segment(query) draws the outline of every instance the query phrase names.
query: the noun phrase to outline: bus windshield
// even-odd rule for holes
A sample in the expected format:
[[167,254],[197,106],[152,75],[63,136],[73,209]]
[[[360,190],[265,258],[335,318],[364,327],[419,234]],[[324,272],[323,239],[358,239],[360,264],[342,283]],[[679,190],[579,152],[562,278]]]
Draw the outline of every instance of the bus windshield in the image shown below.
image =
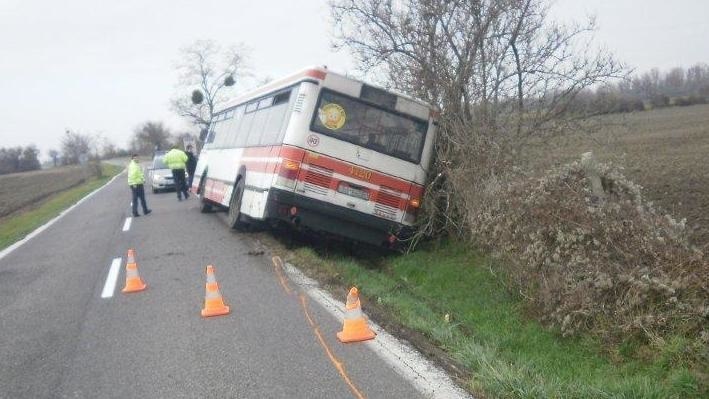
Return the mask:
[[323,90],[312,125],[314,131],[398,158],[415,163],[419,163],[428,126],[427,122],[372,105],[357,99],[327,90]]

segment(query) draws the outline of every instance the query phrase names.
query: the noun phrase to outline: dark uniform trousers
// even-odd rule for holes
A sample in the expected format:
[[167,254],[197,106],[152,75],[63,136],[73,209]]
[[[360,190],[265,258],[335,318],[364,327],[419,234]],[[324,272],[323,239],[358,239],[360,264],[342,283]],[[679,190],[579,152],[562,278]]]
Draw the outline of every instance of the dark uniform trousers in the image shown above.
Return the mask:
[[132,193],[132,212],[134,216],[138,216],[138,200],[140,200],[144,215],[148,211],[145,198],[144,185],[142,184],[137,185],[132,185],[130,186]]
[[186,198],[190,197],[187,191],[185,172],[185,169],[173,169],[172,172],[178,199],[182,199],[182,194]]

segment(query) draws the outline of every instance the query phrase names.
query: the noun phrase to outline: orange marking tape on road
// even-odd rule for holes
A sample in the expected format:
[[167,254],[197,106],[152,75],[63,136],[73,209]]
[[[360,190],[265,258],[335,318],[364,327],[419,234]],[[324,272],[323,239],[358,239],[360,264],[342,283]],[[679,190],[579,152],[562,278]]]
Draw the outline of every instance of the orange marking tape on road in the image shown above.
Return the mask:
[[282,268],[283,270],[283,263],[282,259],[278,256],[274,256],[272,259],[276,273],[280,283],[284,289],[286,293],[290,295],[292,291],[288,285],[287,281],[283,275]]
[[315,334],[330,360],[333,364],[354,395],[359,399],[364,399],[365,397],[358,389],[351,380],[348,375],[342,362],[336,358],[322,336],[319,327],[314,321],[309,313],[305,295],[300,294],[300,301],[305,315]]
[[[307,321],[313,329],[315,335],[320,344],[324,349],[326,354],[340,375],[343,380],[348,386],[356,398],[361,399],[365,399],[366,398],[355,385],[350,378],[346,371],[343,363],[334,355],[321,334],[319,327],[309,313],[305,295],[299,293],[300,302]],[[285,292],[289,295],[293,294],[292,290],[288,285],[287,281],[283,273],[283,260],[278,256],[273,256],[272,260],[277,277]]]

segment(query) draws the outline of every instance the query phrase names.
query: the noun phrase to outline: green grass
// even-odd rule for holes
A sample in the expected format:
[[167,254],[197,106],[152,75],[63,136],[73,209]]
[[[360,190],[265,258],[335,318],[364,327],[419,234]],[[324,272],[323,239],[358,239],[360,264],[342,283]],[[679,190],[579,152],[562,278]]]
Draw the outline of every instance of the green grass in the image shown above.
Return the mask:
[[73,188],[63,191],[52,196],[37,206],[24,212],[5,218],[0,224],[0,250],[5,248],[20,240],[35,229],[58,215],[64,210],[74,204],[89,193],[103,185],[114,176],[120,172],[123,168],[114,165],[102,164],[103,176],[99,178],[93,178],[82,184]]
[[[419,332],[464,366],[471,373],[467,388],[481,396],[493,398],[685,398],[702,397],[697,379],[684,363],[660,358],[652,364],[618,354],[613,361],[603,355],[600,345],[589,339],[566,339],[523,316],[522,301],[510,293],[491,270],[487,259],[457,243],[446,243],[439,247],[430,246],[407,256],[394,256],[372,262],[341,255],[320,256],[310,248],[295,249],[294,261],[312,274],[330,276],[327,280],[341,286],[357,285],[370,306],[376,306],[397,323]],[[669,348],[667,356],[674,359],[673,350]],[[681,347],[679,340],[674,346]]]

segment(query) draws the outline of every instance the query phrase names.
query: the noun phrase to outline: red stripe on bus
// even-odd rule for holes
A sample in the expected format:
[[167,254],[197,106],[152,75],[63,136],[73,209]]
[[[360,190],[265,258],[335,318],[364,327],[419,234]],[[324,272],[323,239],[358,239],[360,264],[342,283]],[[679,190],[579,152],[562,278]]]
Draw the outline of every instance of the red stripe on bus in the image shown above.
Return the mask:
[[311,69],[306,71],[305,70],[304,76],[312,77],[320,80],[324,80],[326,77],[326,72],[316,69]]
[[[367,181],[373,184],[387,187],[397,191],[408,193],[411,185],[421,187],[414,183],[380,173],[367,168],[333,158],[322,154],[284,145],[281,149],[280,154],[282,158],[290,159],[332,170],[337,173],[362,181]],[[362,171],[366,172],[365,175],[369,175],[369,179],[364,179],[358,176]]]
[[[356,181],[367,182],[380,187],[380,189],[367,189],[373,201],[405,211],[408,206],[408,201],[400,196],[386,191],[392,191],[407,194],[413,199],[421,199],[424,188],[417,184],[379,173],[370,169],[343,161],[321,154],[294,147],[284,145],[282,146],[274,146],[252,147],[244,149],[243,156],[247,160],[242,160],[241,164],[245,166],[247,171],[273,174],[277,173],[282,166],[278,158],[295,161],[303,164],[327,169]],[[313,178],[305,179],[309,175],[302,167],[297,180],[336,191],[341,181],[335,178],[324,179]],[[220,202],[224,199],[226,184],[219,182],[210,186],[210,190],[207,191],[209,199]],[[247,159],[249,158],[263,158],[261,159]]]
[[207,178],[205,185],[205,197],[215,202],[220,203],[224,200],[227,188],[227,185],[223,182]]
[[[305,164],[317,166],[324,168],[359,181],[367,181],[375,185],[404,193],[409,194],[411,199],[420,199],[424,190],[423,186],[410,182],[379,173],[375,171],[321,154],[285,145],[281,149],[280,154],[282,158],[301,161]],[[370,190],[376,202],[391,205],[393,200],[389,194],[385,193],[380,195],[381,190]],[[332,179],[328,182],[315,180],[308,183],[331,189],[336,191],[339,181]],[[403,199],[397,208],[404,210],[407,208],[407,201]],[[302,182],[307,174],[301,173],[299,179]],[[369,175],[369,180],[359,177],[363,175]]]
[[342,161],[319,154],[309,153],[305,158],[304,163],[321,167],[332,170],[336,173],[362,181],[366,181],[379,186],[385,186],[397,191],[408,193],[412,183],[379,173],[370,169],[360,166]]

